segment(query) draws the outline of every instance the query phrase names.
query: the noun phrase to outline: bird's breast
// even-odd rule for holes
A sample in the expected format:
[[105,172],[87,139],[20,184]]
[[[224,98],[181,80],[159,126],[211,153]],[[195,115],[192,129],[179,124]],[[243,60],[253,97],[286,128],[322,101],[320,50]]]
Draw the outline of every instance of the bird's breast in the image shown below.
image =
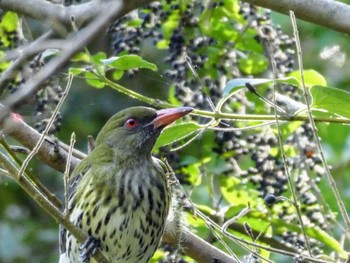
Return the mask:
[[[168,212],[170,199],[165,175],[163,170],[157,164],[150,162],[127,168],[111,169],[105,170],[104,179],[96,180],[96,177],[90,175],[90,180],[86,181],[87,186],[78,190],[83,191],[78,201],[77,199],[75,208],[71,215],[71,220],[86,233],[101,241],[101,248],[112,262],[122,262],[129,263],[138,261],[147,262],[156,249],[163,233]],[[93,172],[101,174],[102,170],[98,171]],[[110,174],[111,170],[116,172]]]

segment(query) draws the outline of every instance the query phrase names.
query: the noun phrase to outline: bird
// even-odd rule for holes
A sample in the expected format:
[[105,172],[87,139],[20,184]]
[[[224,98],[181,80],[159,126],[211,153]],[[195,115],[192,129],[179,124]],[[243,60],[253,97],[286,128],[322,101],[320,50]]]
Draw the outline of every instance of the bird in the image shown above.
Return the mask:
[[59,263],[96,262],[92,256],[98,248],[110,263],[148,263],[157,249],[163,234],[171,200],[171,196],[166,176],[167,169],[162,161],[152,156],[151,152],[157,139],[165,126],[190,113],[193,109],[189,107],[181,107],[156,110],[151,107],[129,107],[117,113],[108,120],[96,137],[96,143],[94,148],[76,167],[68,179],[67,196],[68,200],[66,210],[70,220],[88,237],[85,243],[81,244],[60,224],[60,254]]

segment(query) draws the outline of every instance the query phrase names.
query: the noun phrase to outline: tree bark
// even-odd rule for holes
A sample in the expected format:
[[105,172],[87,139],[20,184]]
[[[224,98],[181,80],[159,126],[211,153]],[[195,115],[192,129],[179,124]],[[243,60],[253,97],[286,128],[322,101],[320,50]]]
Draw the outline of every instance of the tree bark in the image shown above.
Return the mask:
[[329,0],[243,0],[246,2],[255,5],[270,9],[277,12],[289,15],[289,11],[294,11],[296,18],[300,19],[329,28],[333,30],[348,34],[350,34],[350,6],[346,4],[337,1]]

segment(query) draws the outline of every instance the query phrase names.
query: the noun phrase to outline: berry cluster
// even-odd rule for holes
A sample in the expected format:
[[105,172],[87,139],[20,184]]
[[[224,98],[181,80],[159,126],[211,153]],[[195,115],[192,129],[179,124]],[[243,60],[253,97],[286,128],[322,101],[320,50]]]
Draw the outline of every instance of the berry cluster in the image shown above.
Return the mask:
[[[145,9],[138,12],[134,12],[115,22],[110,31],[113,41],[113,48],[116,55],[140,52],[145,39],[149,39],[158,47],[166,43],[168,52],[164,60],[169,67],[160,73],[171,81],[175,96],[183,105],[210,110],[223,96],[223,90],[228,80],[240,77],[263,74],[267,76],[283,76],[293,70],[294,60],[293,39],[283,33],[280,27],[272,24],[269,11],[262,12],[250,4],[240,3],[239,14],[243,20],[225,17],[225,23],[215,20],[216,16],[215,12],[223,12],[227,6],[227,1],[211,1],[207,3],[191,1],[181,4],[176,1],[169,0],[161,2],[154,2]],[[227,132],[222,131],[216,132],[214,150],[218,155],[225,154],[227,162],[233,164],[239,163],[241,158],[249,157],[253,164],[250,168],[241,171],[240,177],[255,185],[261,197],[270,196],[269,206],[273,206],[276,196],[282,196],[288,193],[288,182],[283,161],[280,154],[272,154],[272,149],[279,151],[278,141],[270,127],[259,132],[246,134],[241,131]],[[304,124],[289,138],[282,143],[295,148],[296,156],[287,156],[287,166],[306,171],[292,176],[298,199],[302,204],[302,214],[312,223],[329,230],[329,217],[323,213],[315,194],[316,184],[324,172],[320,165],[317,155],[313,153],[315,146],[309,143],[313,138],[309,125]],[[254,112],[257,106],[248,100],[245,93],[237,93],[226,103],[225,112]],[[265,55],[266,59],[275,63],[274,73],[271,66],[250,72],[243,67],[243,61],[257,50]],[[300,96],[297,88],[289,85],[279,85],[279,92],[299,102]],[[296,233],[287,232],[282,237],[289,242],[305,251],[306,245]],[[172,164],[182,182],[186,182],[186,174],[180,173],[181,169],[176,169],[180,159],[177,154],[172,153]],[[296,223],[297,218],[290,215],[288,205],[278,213],[281,218]],[[228,28],[215,29],[222,24],[229,24],[231,32]],[[271,97],[272,92],[268,88],[264,96]],[[315,188],[305,186],[309,186],[315,183]],[[272,110],[266,105],[266,110]],[[227,175],[233,174],[227,171]],[[313,249],[317,247],[316,242]]]
[[[38,91],[35,97],[35,112],[34,110],[35,128],[41,133],[46,127],[52,115],[53,110],[57,105],[62,95],[63,91],[53,78],[52,80],[47,81],[44,87]],[[44,58],[40,55],[31,60],[29,64],[29,68],[30,74],[34,74],[42,69],[45,65]],[[60,113],[58,112],[54,121],[54,122],[49,131],[49,134],[52,134],[56,132],[60,129],[62,117]]]
[[[53,110],[62,94],[62,91],[59,85],[54,82],[54,80],[50,80],[46,82],[45,87],[44,87],[38,91],[34,99],[29,102],[35,104],[34,118],[36,122],[35,127],[38,131],[42,132],[45,128],[51,116]],[[20,89],[25,87],[26,81],[28,79],[34,74],[38,73],[45,65],[44,61],[46,56],[43,54],[39,54],[26,64],[23,65],[21,71],[16,73],[15,77],[4,84],[5,92],[16,93]],[[5,49],[12,48],[18,45],[18,43],[23,39],[19,39],[17,30],[8,33],[4,28],[1,37],[1,43],[0,48]],[[50,134],[55,132],[61,127],[61,116],[59,112],[49,132]],[[7,46],[4,46],[4,42],[6,42]]]

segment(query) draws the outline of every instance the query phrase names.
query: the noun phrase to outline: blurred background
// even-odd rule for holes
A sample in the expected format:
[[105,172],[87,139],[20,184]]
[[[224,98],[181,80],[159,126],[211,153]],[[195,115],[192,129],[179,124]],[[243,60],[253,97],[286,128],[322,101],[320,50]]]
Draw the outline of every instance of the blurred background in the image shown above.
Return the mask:
[[[38,207],[14,181],[4,176],[0,176],[0,263],[41,262],[58,262],[58,224]],[[109,88],[97,89],[89,86],[83,78],[78,76],[74,78],[70,93],[62,108],[58,128],[54,135],[60,140],[68,144],[72,132],[76,132],[77,138],[76,147],[83,152],[87,151],[87,135],[95,136],[108,118],[120,110],[130,106],[144,105],[140,102]],[[317,25],[298,20],[298,24],[304,62],[304,69],[315,69],[327,79],[328,86],[350,91],[350,66],[347,58],[350,53],[349,37],[345,35]],[[153,42],[160,40],[155,37],[141,41],[139,56],[157,65],[159,70],[155,72],[141,69],[137,72],[128,72],[118,83],[126,87],[149,97],[167,100],[171,97],[169,93],[174,93],[178,99],[183,87],[178,88],[176,76],[169,76],[169,71],[174,70],[174,65],[165,61],[169,56],[169,50],[156,48]],[[317,124],[327,158],[348,209],[350,202],[350,177],[348,176],[350,168],[350,135],[348,126],[336,124]],[[37,177],[55,194],[62,200],[63,194],[63,183],[62,174],[33,159],[30,164],[30,172]],[[125,36],[118,35],[118,29],[104,37],[98,36],[95,42],[88,47],[91,52],[105,51],[109,54],[120,54],[117,40]],[[268,22],[277,27],[286,35],[292,38],[293,34],[290,18],[271,11],[271,17],[267,18]],[[34,126],[38,124],[35,102],[22,108],[20,112],[28,124]],[[181,154],[188,159],[174,156],[175,160],[180,160],[184,163],[190,162],[188,158],[190,152],[201,147],[202,142],[213,141],[213,135],[209,133],[201,139],[195,142]],[[36,21],[25,18],[26,27],[30,28],[31,34],[34,39],[45,31],[45,27]],[[203,186],[194,191],[192,198],[196,201],[200,200],[207,204],[211,203],[207,195],[207,187]],[[67,79],[66,71],[62,71],[53,81],[53,85],[65,87]],[[210,109],[210,105],[203,99],[200,104],[192,105],[199,109]],[[333,197],[329,197],[325,193],[325,197],[331,207],[337,207]],[[319,186],[322,192],[327,193],[327,183],[321,182]],[[184,171],[183,180],[191,185],[193,179],[187,177]],[[237,21],[243,20],[245,9],[254,10],[245,6]],[[252,74],[242,72],[238,75],[253,76],[260,76],[264,73]],[[220,172],[224,173],[227,166],[220,166]],[[189,104],[188,101],[180,99],[180,104]],[[17,144],[10,138],[6,138],[10,144]],[[297,63],[291,66],[294,70],[298,69]],[[199,75],[205,69],[198,67]],[[220,148],[221,144],[215,140],[216,145]],[[249,166],[250,162],[246,162],[242,166]],[[237,99],[232,105],[241,102]],[[209,149],[202,149],[205,153]],[[118,28],[118,23],[113,27]],[[235,78],[234,73],[230,77]],[[288,71],[282,73],[287,75]],[[216,75],[210,78],[215,79]]]

